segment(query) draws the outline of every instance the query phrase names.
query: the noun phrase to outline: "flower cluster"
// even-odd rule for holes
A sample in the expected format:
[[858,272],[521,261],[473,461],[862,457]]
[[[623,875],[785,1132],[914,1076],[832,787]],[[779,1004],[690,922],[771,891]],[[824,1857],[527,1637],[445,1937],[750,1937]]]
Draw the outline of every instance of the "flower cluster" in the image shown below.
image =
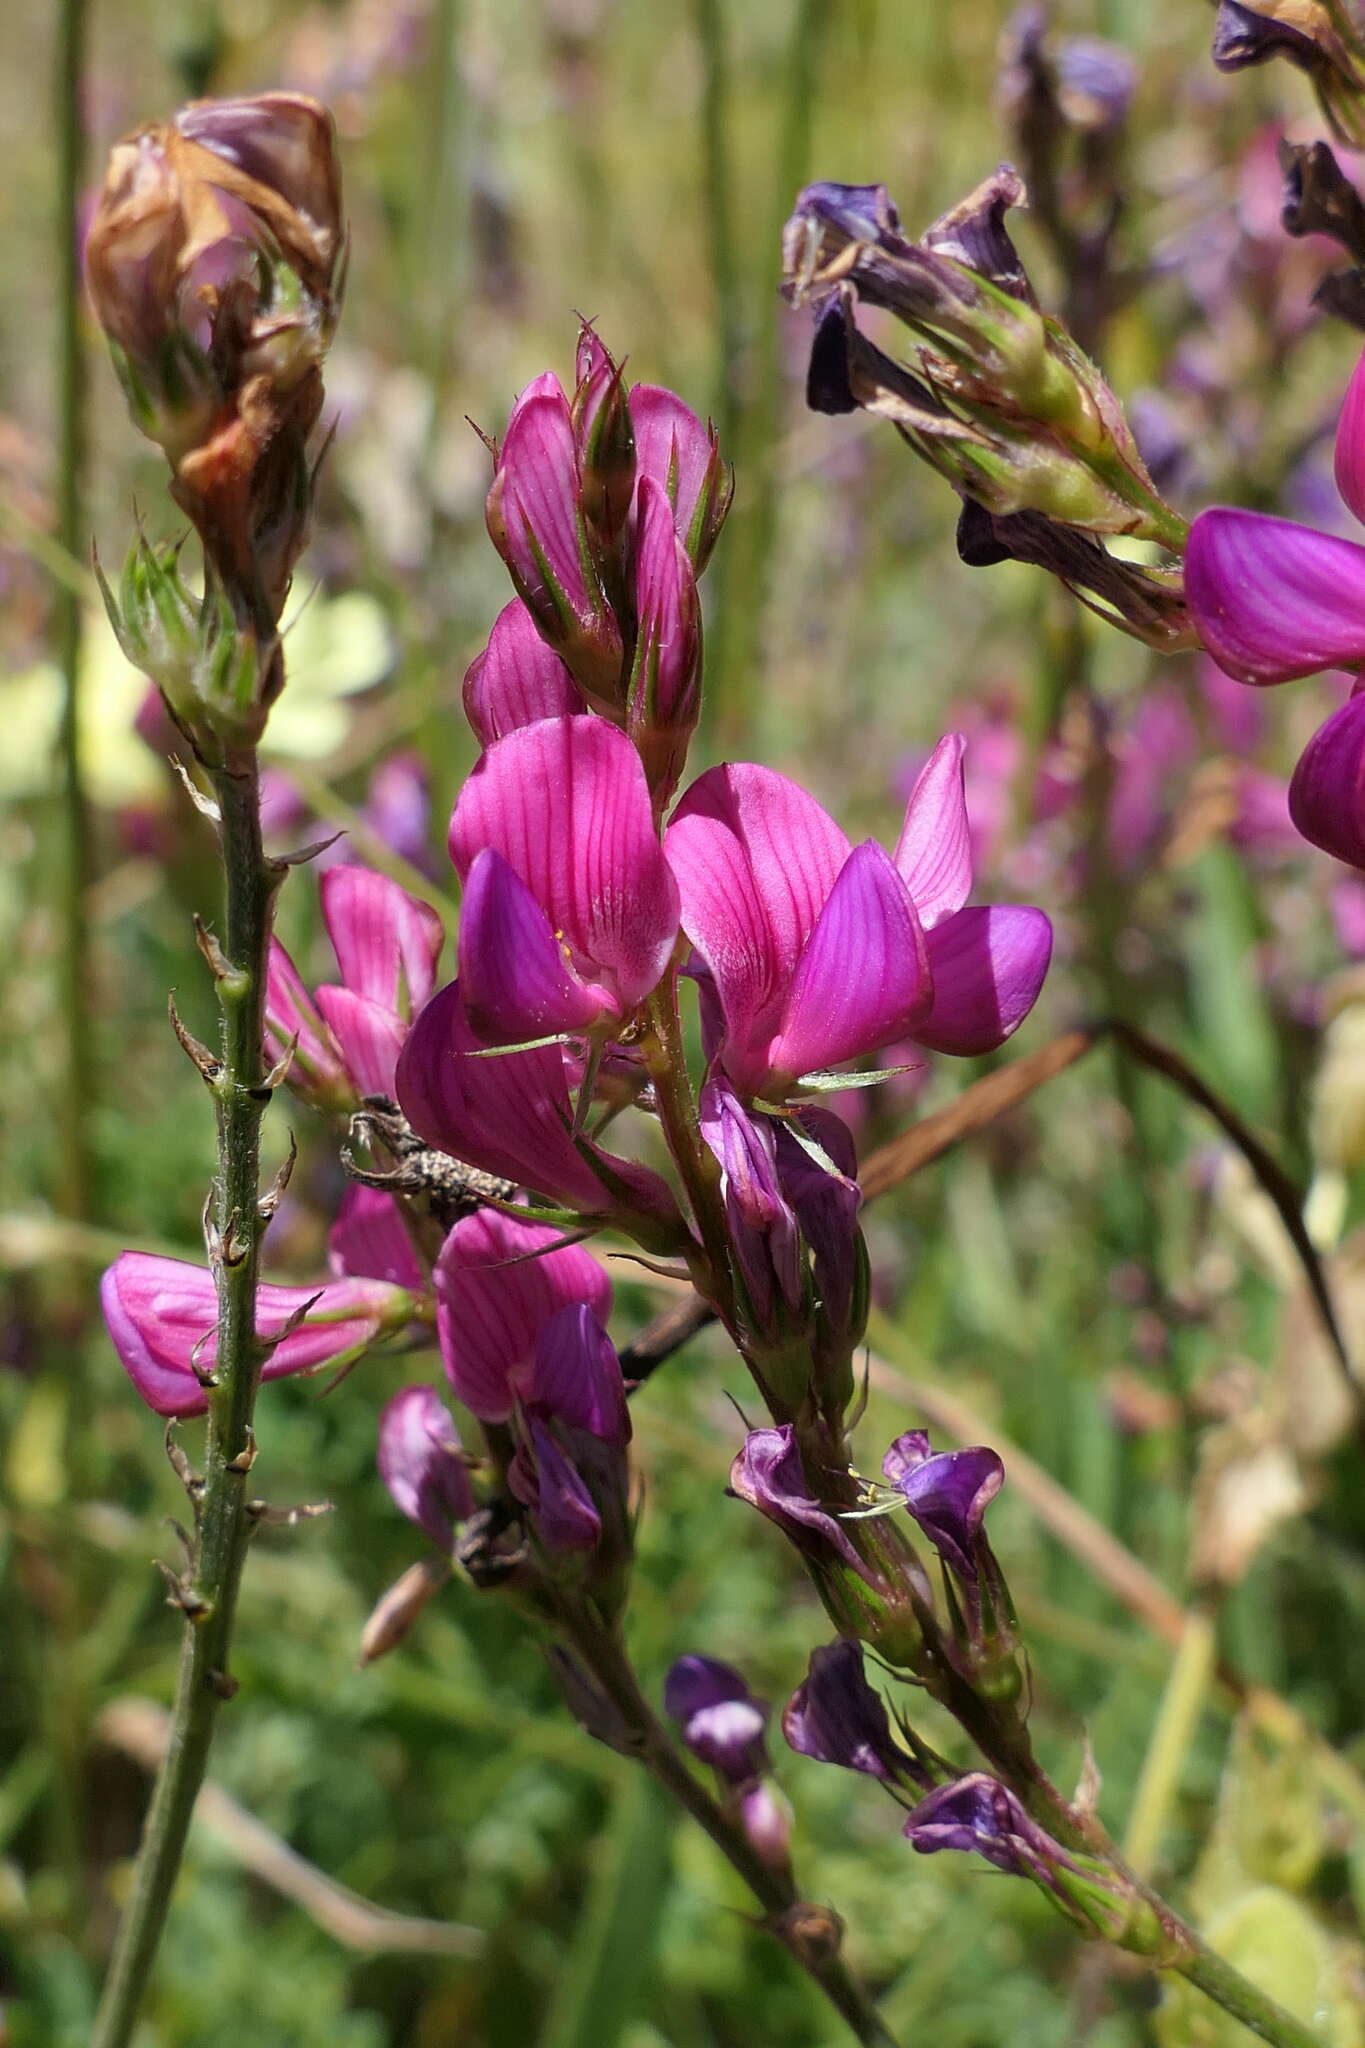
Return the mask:
[[[732,487],[712,432],[669,391],[627,383],[593,331],[583,330],[572,396],[547,374],[520,396],[495,456],[487,520],[516,592],[464,680],[464,704],[483,751],[455,804],[447,844],[461,894],[455,980],[436,986],[443,920],[388,879],[346,862],[321,876],[321,910],[340,978],[311,988],[278,941],[270,954],[267,1037],[277,1070],[306,1101],[338,1121],[361,1114],[393,1161],[348,1194],[330,1239],[335,1277],[317,1293],[264,1289],[258,1323],[271,1376],[353,1356],[361,1345],[404,1328],[438,1347],[449,1388],[483,1442],[469,1452],[436,1391],[419,1383],[392,1396],[379,1423],[379,1467],[398,1508],[481,1583],[510,1578],[554,1602],[589,1592],[599,1617],[620,1607],[632,1552],[626,1383],[607,1329],[612,1286],[582,1236],[606,1227],[681,1265],[721,1316],[760,1385],[775,1422],[750,1440],[733,1482],[770,1511],[784,1486],[803,1545],[844,1567],[866,1605],[902,1612],[912,1639],[933,1594],[907,1543],[843,1521],[802,1496],[810,1456],[840,1456],[869,1296],[855,1149],[847,1127],[816,1099],[851,1064],[904,1041],[966,1056],[997,1048],[1029,1014],[1050,961],[1051,926],[1039,909],[969,904],[974,868],[959,734],[940,740],[913,783],[893,850],[851,840],[810,794],[781,774],[743,761],[707,769],[677,796],[700,706],[701,630],[697,585],[724,519]],[[111,1332],[140,1390],[163,1410],[201,1407],[211,1276],[127,1254],[105,1283]],[[785,1824],[763,1785],[762,1715],[729,1669],[695,1659],[671,1681],[668,1707],[776,1865],[785,1857]],[[961,1475],[904,1438],[896,1481],[935,1543],[959,1507],[966,1518],[952,1576],[964,1670],[1004,1659],[1007,1605],[978,1526],[991,1475],[964,1506]],[[407,1198],[470,1169],[486,1178],[455,1214]],[[703,1068],[691,1071],[678,1000],[690,988],[698,1005]],[[631,1109],[650,1157],[612,1128]],[[180,1376],[169,1392],[145,1362],[166,1357]]]

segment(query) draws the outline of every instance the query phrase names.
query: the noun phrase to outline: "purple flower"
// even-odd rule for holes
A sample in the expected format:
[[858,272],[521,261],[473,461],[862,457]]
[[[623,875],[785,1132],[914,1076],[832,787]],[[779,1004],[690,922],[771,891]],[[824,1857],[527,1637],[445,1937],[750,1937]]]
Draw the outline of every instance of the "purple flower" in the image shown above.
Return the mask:
[[449,851],[465,887],[460,933],[461,984],[471,1019],[490,1043],[517,1043],[553,1033],[603,1030],[622,1025],[662,978],[678,938],[678,890],[658,840],[641,759],[625,735],[599,718],[550,718],[518,729],[488,749],[465,785],[451,821]]
[[776,1523],[804,1552],[832,1553],[866,1577],[868,1572],[843,1526],[829,1510],[821,1506],[810,1491],[793,1425],[784,1424],[750,1432],[731,1467],[730,1490]]
[[997,1868],[1010,1874],[1028,1877],[1056,1891],[1058,1868],[1076,1869],[1073,1858],[1029,1816],[1016,1796],[995,1779],[978,1771],[933,1791],[913,1809],[904,1825],[904,1834],[919,1853],[930,1854],[947,1849],[978,1852]]
[[790,1747],[801,1755],[870,1775],[891,1786],[905,1781],[928,1782],[913,1759],[893,1737],[884,1701],[866,1681],[862,1646],[853,1640],[842,1639],[812,1652],[806,1679],[793,1695],[783,1715],[783,1732]]
[[723,1076],[715,1076],[702,1087],[699,1108],[700,1133],[719,1164],[732,1255],[746,1295],[754,1334],[762,1340],[781,1341],[802,1309],[805,1288],[800,1235],[796,1216],[779,1183],[775,1120],[748,1112]]
[[285,948],[272,940],[267,989],[266,1039],[274,1058],[281,1057],[295,1033],[298,1039],[289,1079],[299,1091],[331,1109],[353,1106],[357,1096],[394,1094],[396,1064],[412,1015],[430,995],[443,939],[441,918],[386,877],[355,865],[340,865],[327,870],[319,884],[323,918],[341,971],[341,984],[319,986],[310,996]]
[[481,745],[487,747],[519,728],[544,719],[584,713],[584,702],[567,667],[543,640],[528,609],[515,597],[499,612],[486,648],[469,667],[462,686],[465,714]]
[[647,1213],[672,1229],[680,1227],[677,1208],[664,1182],[649,1170],[613,1156],[574,1133],[564,1055],[556,1044],[489,1056],[467,1017],[460,983],[452,983],[428,1001],[404,1043],[396,1074],[396,1097],[410,1124],[428,1143],[465,1162],[592,1216],[617,1211]]
[[681,892],[683,927],[712,975],[724,1025],[719,1061],[741,1094],[780,1101],[806,1077],[909,1037],[938,1050],[977,1054],[1000,1044],[1021,1022],[1036,998],[1050,957],[1052,929],[1042,912],[1027,908],[963,909],[972,881],[971,851],[962,781],[962,740],[952,735],[937,747],[910,797],[894,860],[871,840],[854,849],[836,823],[796,784],[768,769],[744,763],[708,771],[685,793],[664,842]]
[[678,1724],[684,1744],[698,1760],[716,1770],[729,1787],[739,1787],[761,1776],[768,1767],[764,1735],[768,1709],[754,1698],[740,1672],[721,1661],[693,1653],[677,1659],[666,1676],[664,1691],[665,1712]]
[[910,1812],[902,1832],[919,1854],[951,1850],[977,1853],[1002,1872],[1031,1880],[1046,1890],[1058,1906],[1085,1934],[1098,1935],[1159,1963],[1170,1958],[1170,1934],[1136,1885],[1100,1859],[1068,1851],[1031,1817],[1015,1794],[988,1774],[977,1772],[934,1790]]
[[[200,1376],[211,1374],[216,1361],[218,1307],[214,1277],[208,1270],[179,1260],[127,1251],[103,1274],[100,1302],[114,1346],[139,1395],[158,1415],[187,1416],[205,1412],[208,1394]],[[259,1336],[268,1346],[261,1376],[266,1380],[350,1363],[379,1338],[407,1325],[416,1305],[405,1289],[372,1279],[342,1279],[315,1289],[264,1285],[258,1290],[256,1324]]]
[[548,645],[561,656],[590,702],[607,711],[620,708],[624,652],[619,625],[606,596],[585,518],[577,448],[569,403],[554,374],[546,373],[533,382],[516,402],[500,449],[486,507],[488,532],[511,574],[514,585]]
[[902,1493],[912,1516],[947,1565],[967,1586],[975,1585],[980,1575],[985,1510],[1004,1484],[1004,1465],[998,1454],[985,1446],[934,1454],[926,1433],[912,1430],[896,1438],[883,1459],[883,1471],[888,1481]]
[[467,1466],[457,1429],[439,1396],[431,1387],[413,1386],[402,1389],[385,1406],[378,1425],[378,1466],[381,1477],[398,1509],[448,1555],[454,1547],[455,1527],[470,1517],[476,1508]]

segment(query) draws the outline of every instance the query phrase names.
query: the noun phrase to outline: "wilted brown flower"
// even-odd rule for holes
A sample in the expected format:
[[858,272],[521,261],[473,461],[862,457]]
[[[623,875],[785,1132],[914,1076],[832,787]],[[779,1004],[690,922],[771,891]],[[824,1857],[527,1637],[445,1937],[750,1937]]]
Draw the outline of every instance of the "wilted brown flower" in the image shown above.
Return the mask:
[[305,531],[311,484],[306,445],[323,399],[321,364],[335,324],[344,246],[334,128],[327,109],[302,95],[275,93],[248,99],[192,102],[169,123],[145,126],[115,146],[86,245],[86,277],[92,304],[109,338],[137,425],[164,448],[173,471],[172,491],[200,533],[208,560],[234,601],[257,627],[277,620]]

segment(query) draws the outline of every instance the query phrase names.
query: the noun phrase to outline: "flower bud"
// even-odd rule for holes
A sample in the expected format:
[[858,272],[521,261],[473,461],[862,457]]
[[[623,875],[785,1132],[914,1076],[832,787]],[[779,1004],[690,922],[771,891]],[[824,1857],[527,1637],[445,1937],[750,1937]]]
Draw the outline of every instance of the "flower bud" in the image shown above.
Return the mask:
[[729,511],[734,491],[734,475],[722,458],[715,429],[704,425],[671,390],[641,383],[630,390],[629,404],[635,437],[638,478],[650,477],[661,487],[673,511],[675,529],[698,576],[702,575]]
[[800,1755],[866,1774],[891,1787],[929,1789],[936,1779],[892,1734],[885,1704],[866,1679],[862,1646],[845,1638],[811,1652],[807,1677],[791,1698],[783,1716],[783,1732],[790,1747]]
[[261,653],[253,637],[241,633],[222,592],[192,593],[183,582],[178,566],[182,543],[157,547],[139,532],[125,560],[116,597],[97,562],[96,574],[110,624],[127,659],[155,684],[176,726],[189,737],[200,757],[212,763],[219,758],[220,745],[254,745],[265,725]]
[[1233,72],[1281,57],[1309,77],[1334,136],[1359,148],[1365,140],[1359,102],[1365,85],[1361,40],[1347,9],[1328,0],[1218,0],[1212,43],[1212,59],[1219,70]]
[[588,527],[571,409],[556,379],[548,374],[529,387],[516,404],[498,455],[493,482],[486,503],[486,522],[490,536],[544,641],[565,663],[589,703],[607,716],[620,717],[624,701],[624,649],[618,623],[608,599]]
[[637,636],[627,704],[627,730],[641,755],[657,812],[661,812],[678,785],[701,708],[702,620],[696,582],[686,549],[676,535],[672,509],[661,485],[643,475],[638,488],[633,570]]
[[577,380],[571,411],[580,472],[583,514],[603,545],[613,547],[626,527],[635,492],[636,460],[634,429],[621,367],[616,364],[593,330],[585,324],[581,330],[577,356]]
[[402,1389],[383,1408],[378,1427],[378,1464],[380,1475],[396,1506],[448,1557],[454,1547],[456,1527],[474,1513],[475,1504],[464,1451],[456,1428],[440,1397],[429,1387],[415,1386]]
[[[1116,400],[1097,370],[1058,324],[1041,313],[1003,225],[1004,209],[1022,195],[1022,184],[1006,166],[914,244],[904,237],[885,188],[816,184],[803,189],[782,240],[787,296],[796,304],[811,303],[818,320],[807,399],[817,410],[844,411],[857,406],[892,419],[910,445],[960,489],[998,516],[1033,511],[1092,533],[1132,534],[1172,545],[1184,529],[1157,495]],[[854,300],[888,309],[911,328],[917,340],[913,375],[865,340],[853,318]]]
[[164,448],[173,471],[172,495],[192,519],[242,622],[256,630],[278,618],[305,532],[312,485],[306,445],[322,405],[321,363],[335,326],[343,245],[334,129],[326,109],[301,95],[278,93],[251,99],[193,102],[170,123],[146,127],[116,145],[86,243],[86,276],[91,302],[107,334],[137,425]]
[[764,1736],[768,1709],[752,1695],[740,1672],[718,1660],[692,1653],[677,1659],[665,1677],[664,1710],[679,1726],[684,1744],[699,1761],[715,1770],[729,1786],[738,1787],[762,1776],[769,1767]]

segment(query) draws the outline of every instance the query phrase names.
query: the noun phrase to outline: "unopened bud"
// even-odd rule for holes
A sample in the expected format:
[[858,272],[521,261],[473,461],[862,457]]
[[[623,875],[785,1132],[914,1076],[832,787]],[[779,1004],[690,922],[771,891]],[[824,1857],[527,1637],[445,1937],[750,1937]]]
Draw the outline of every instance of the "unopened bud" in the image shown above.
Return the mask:
[[580,471],[584,516],[605,545],[614,545],[626,527],[634,496],[636,472],[635,438],[622,367],[618,366],[590,327],[584,326],[580,336],[577,363],[577,382],[571,410]]
[[179,572],[180,543],[156,547],[139,533],[126,558],[116,597],[97,562],[95,571],[110,623],[128,661],[155,683],[175,723],[190,738],[200,758],[213,763],[224,745],[255,744],[267,721],[261,675],[267,666],[255,637],[241,631],[221,590],[199,595],[187,588]]
[[86,276],[91,302],[107,334],[137,425],[164,448],[173,471],[173,494],[197,527],[210,563],[258,631],[264,612],[277,619],[304,538],[312,485],[305,445],[322,405],[321,363],[335,326],[343,247],[334,129],[326,109],[302,95],[268,94],[255,99],[194,102],[168,123],[145,127],[116,145],[86,243]]

